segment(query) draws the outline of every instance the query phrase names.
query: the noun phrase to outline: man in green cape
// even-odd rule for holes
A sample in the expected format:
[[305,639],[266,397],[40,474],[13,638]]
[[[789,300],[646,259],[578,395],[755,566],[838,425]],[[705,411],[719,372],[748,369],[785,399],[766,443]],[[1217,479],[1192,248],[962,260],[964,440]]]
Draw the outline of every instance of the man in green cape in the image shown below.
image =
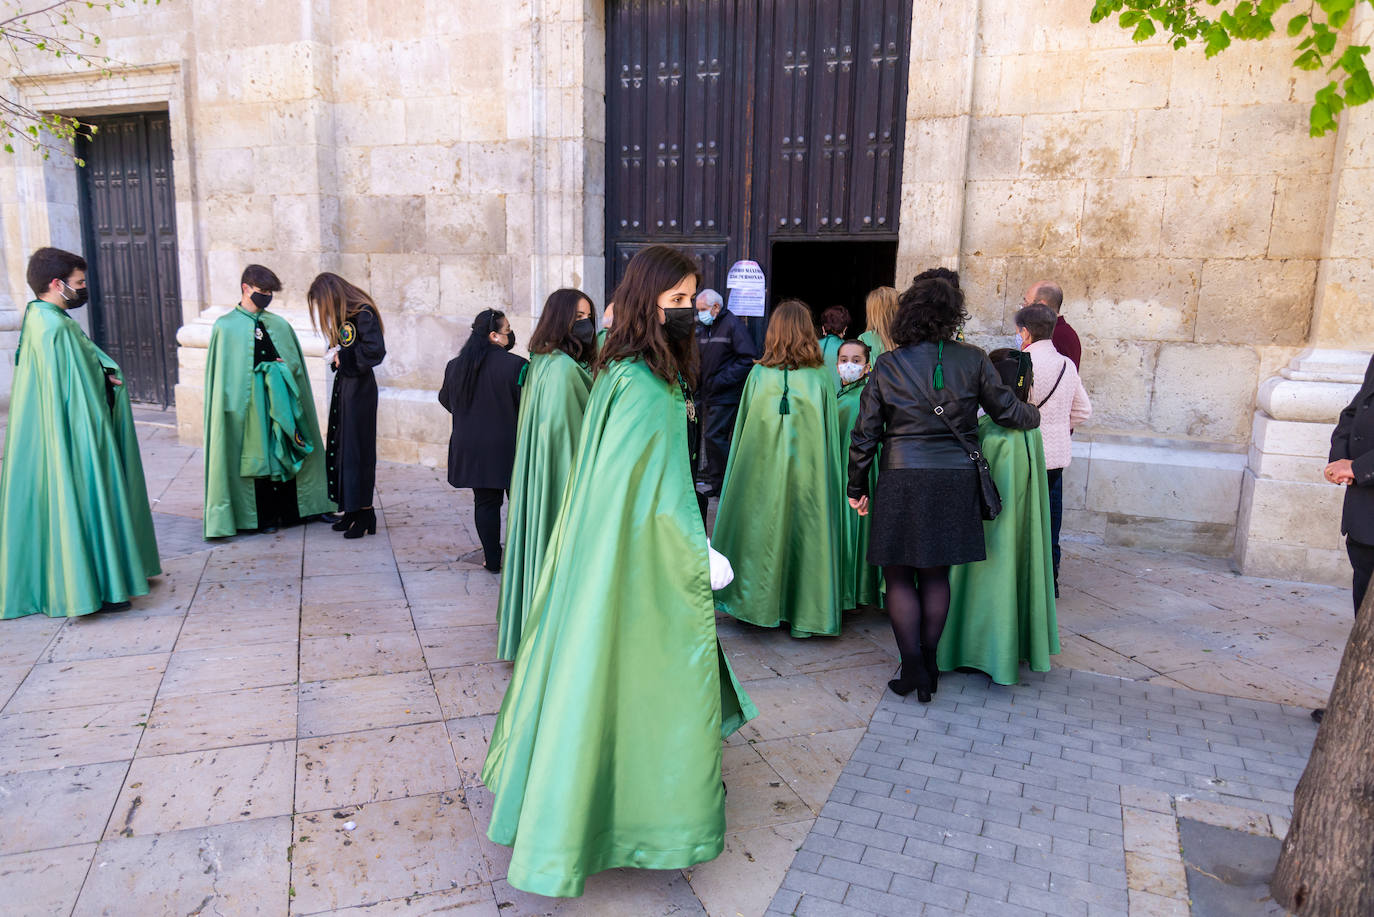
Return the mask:
[[758,713],[734,676],[717,642],[706,537],[697,508],[686,436],[686,403],[680,388],[657,377],[642,360],[616,360],[598,374],[583,421],[575,462],[537,584],[510,683],[495,726],[481,778],[494,794],[489,838],[513,849],[507,880],[516,888],[547,896],[580,896],[587,875],[614,867],[677,869],[710,859],[722,852],[725,828],[720,741]]
[[0,617],[8,619],[41,612],[53,617],[85,615],[147,593],[149,578],[162,573],[130,403],[119,366],[87,337],[68,311],[86,303],[86,262],[79,256],[54,248],[41,248],[30,259],[26,277],[37,298],[27,304],[17,356],[0,482]]
[[[1041,431],[1003,428],[985,416],[979,422],[979,444],[1004,505],[996,520],[983,522],[987,560],[953,567],[950,573],[951,604],[945,628],[938,645],[937,662],[944,672],[967,666],[985,672],[997,684],[1012,685],[1019,683],[1019,663],[1025,660],[1033,671],[1050,671],[1050,655],[1059,653],[1050,528],[1049,493]],[[1030,377],[1011,351],[996,351],[990,356],[1002,377],[1025,401]]]
[[204,391],[205,478],[204,537],[226,537],[242,530],[268,530],[335,510],[327,495],[326,461],[309,379],[297,336],[287,320],[265,310],[282,284],[273,272],[260,265],[249,265],[242,274],[240,305],[215,321],[208,352]]
[[584,413],[591,389],[591,371],[560,349],[549,353],[532,353],[520,400],[516,449],[507,522],[507,539],[498,607],[498,658],[512,661],[518,649],[529,604],[573,464]]
[[717,595],[717,608],[740,620],[768,628],[788,623],[792,636],[839,635],[841,627],[841,505],[844,499],[843,456],[836,414],[835,374],[822,365],[793,370],[759,364],[751,371],[744,389],[713,532],[713,546],[733,562],[736,579]]

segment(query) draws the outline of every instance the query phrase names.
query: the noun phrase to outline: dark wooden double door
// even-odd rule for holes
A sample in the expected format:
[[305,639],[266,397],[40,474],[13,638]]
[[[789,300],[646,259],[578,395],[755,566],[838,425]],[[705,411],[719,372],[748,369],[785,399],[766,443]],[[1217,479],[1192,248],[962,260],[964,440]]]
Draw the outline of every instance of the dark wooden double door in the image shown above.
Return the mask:
[[773,247],[779,243],[839,241],[880,243],[895,256],[910,32],[911,0],[631,0],[610,3],[608,27],[607,228],[608,290],[613,289],[632,255],[647,244],[669,241],[699,256],[709,285],[721,289],[730,264],[744,257],[758,262],[769,277],[770,294],[789,283],[772,275]]
[[77,154],[86,164],[79,171],[84,251],[89,267],[91,329],[94,340],[120,364],[132,400],[167,405],[173,403],[177,376],[176,333],[182,322],[169,120],[165,111],[83,119],[99,129],[78,139]]

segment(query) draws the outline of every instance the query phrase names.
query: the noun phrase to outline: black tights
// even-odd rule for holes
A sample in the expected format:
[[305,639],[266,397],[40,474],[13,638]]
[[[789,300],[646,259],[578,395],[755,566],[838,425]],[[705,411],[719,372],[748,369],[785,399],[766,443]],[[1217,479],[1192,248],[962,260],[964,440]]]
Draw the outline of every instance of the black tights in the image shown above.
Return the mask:
[[886,585],[886,607],[899,651],[904,660],[919,658],[922,646],[933,652],[945,627],[950,601],[949,567],[916,568],[902,565],[890,565],[883,568]]
[[474,488],[474,524],[484,553],[485,567],[489,570],[500,570],[502,562],[502,547],[500,539],[500,512],[505,492],[502,488]]

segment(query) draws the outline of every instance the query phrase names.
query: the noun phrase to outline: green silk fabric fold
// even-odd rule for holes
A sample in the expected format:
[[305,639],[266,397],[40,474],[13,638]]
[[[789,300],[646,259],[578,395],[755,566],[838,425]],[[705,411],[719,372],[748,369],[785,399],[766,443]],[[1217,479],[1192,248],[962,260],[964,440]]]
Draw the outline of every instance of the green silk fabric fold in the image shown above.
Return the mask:
[[[882,598],[881,569],[867,562],[871,515],[861,516],[849,506],[846,492],[842,489],[840,497],[842,557],[840,567],[841,607],[846,610],[862,606],[880,606]],[[855,382],[842,386],[837,396],[838,436],[842,449],[842,455],[846,456],[851,433],[858,417],[861,396],[868,380],[866,375]],[[875,460],[871,466],[869,477],[870,501],[875,493],[879,463]]]
[[785,382],[783,369],[755,365],[743,390],[712,538],[712,546],[730,560],[736,576],[731,584],[717,594],[717,608],[740,620],[767,628],[788,624],[793,636],[838,635],[841,624],[841,503],[844,497],[842,448],[837,415],[834,374],[824,366],[786,371],[790,414],[779,413]]
[[0,617],[13,618],[39,613],[55,617],[83,615],[148,592],[148,578],[162,573],[129,397],[123,385],[113,387],[113,404],[107,397],[107,373],[124,380],[118,365],[88,338],[77,323],[58,306],[35,300],[26,308],[12,390],[0,483]]
[[867,344],[870,348],[869,360],[870,366],[885,349],[881,338],[877,331],[870,329],[860,334],[858,339]]
[[573,466],[533,596],[510,682],[497,719],[481,778],[494,794],[489,838],[513,848],[507,879],[513,887],[545,896],[580,896],[587,876],[614,867],[678,869],[716,857],[722,850],[725,829],[720,742],[757,712],[731,672],[717,641],[705,535],[693,488],[686,434],[685,404],[679,387],[657,378],[640,361],[617,361],[598,375],[591,390]]
[[1003,428],[984,416],[979,423],[980,445],[1002,499],[1004,508],[995,520],[984,522],[987,560],[951,568],[951,608],[937,654],[941,670],[969,667],[985,672],[998,684],[1018,684],[1020,661],[1027,661],[1033,671],[1049,671],[1051,655],[1059,652],[1050,533],[1049,498],[1041,431],[1020,431]]
[[591,388],[591,373],[561,350],[548,354],[532,354],[520,401],[517,439],[507,520],[507,533],[498,609],[498,658],[512,661],[518,649],[529,604],[574,461],[583,418]]
[[[211,539],[258,527],[254,478],[241,473],[242,467],[272,468],[272,458],[257,445],[246,457],[245,428],[249,423],[271,423],[259,415],[253,418],[254,362],[254,316],[239,306],[215,321],[208,352],[204,391],[204,536]],[[324,450],[310,384],[298,338],[286,318],[267,311],[257,314],[295,384],[298,407],[297,433],[310,449],[295,476],[298,512],[303,517],[335,510],[328,497]],[[260,438],[264,446],[270,437],[265,434]]]
[[[825,365],[833,374],[836,370],[838,354],[843,342],[842,338],[833,334],[826,334],[820,338],[819,343]],[[836,376],[836,385],[838,386],[838,377]]]
[[253,370],[252,388],[246,420],[239,474],[244,477],[262,477],[286,482],[297,475],[313,448],[306,438],[307,432],[303,427],[303,407],[295,380],[285,363],[263,362]]

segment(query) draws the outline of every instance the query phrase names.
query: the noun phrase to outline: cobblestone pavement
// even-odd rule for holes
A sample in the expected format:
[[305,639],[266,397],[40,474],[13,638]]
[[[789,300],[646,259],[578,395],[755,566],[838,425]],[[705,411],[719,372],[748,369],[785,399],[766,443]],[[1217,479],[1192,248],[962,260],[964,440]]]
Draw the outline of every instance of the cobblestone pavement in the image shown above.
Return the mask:
[[[876,895],[918,896],[977,913],[1005,886],[1003,908],[1065,901],[1063,913],[1121,910],[1133,862],[1155,878],[1135,899],[1163,914],[1178,903],[1166,829],[1174,816],[1208,804],[1204,819],[1280,834],[1293,776],[1305,752],[1302,715],[1263,701],[1309,706],[1324,699],[1351,621],[1347,591],[1235,577],[1223,561],[1069,544],[1061,608],[1062,668],[1013,688],[989,688],[981,676],[949,675],[931,708],[883,696],[897,661],[886,619],[870,612],[847,618],[842,638],[802,640],[720,619],[721,640],[762,714],[726,743],[723,765],[728,786],[726,851],[716,860],[682,872],[615,870],[593,878],[583,899],[556,901],[523,894],[505,884],[505,852],[483,836],[491,797],[476,778],[510,669],[495,659],[495,578],[461,559],[477,548],[469,494],[449,489],[440,470],[389,464],[379,466],[379,534],[348,542],[320,524],[208,543],[200,540],[201,451],[179,444],[169,413],[140,410],[140,437],[166,574],[129,610],[67,621],[36,617],[0,622],[0,894],[6,914],[306,914],[621,915],[694,914],[752,917],[774,908],[880,910]],[[900,837],[841,838],[836,805],[857,813],[853,824]],[[1140,697],[1169,704],[1147,722],[1148,743],[1137,729]],[[1133,811],[1164,840],[1140,828],[1144,851],[1132,849]],[[1260,700],[1257,704],[1192,693],[1190,687]],[[876,785],[878,767],[911,776]],[[1290,722],[1290,736],[1249,734]],[[1227,786],[1197,786],[1204,769]],[[796,887],[824,879],[830,892]]]
[[1317,729],[1305,709],[1060,669],[1005,689],[978,675],[953,674],[943,677],[934,704],[886,695],[767,911],[772,915],[1034,915],[1179,914],[1188,914],[1186,884],[1178,851],[1176,814],[1226,824],[1237,819],[1282,829]]

